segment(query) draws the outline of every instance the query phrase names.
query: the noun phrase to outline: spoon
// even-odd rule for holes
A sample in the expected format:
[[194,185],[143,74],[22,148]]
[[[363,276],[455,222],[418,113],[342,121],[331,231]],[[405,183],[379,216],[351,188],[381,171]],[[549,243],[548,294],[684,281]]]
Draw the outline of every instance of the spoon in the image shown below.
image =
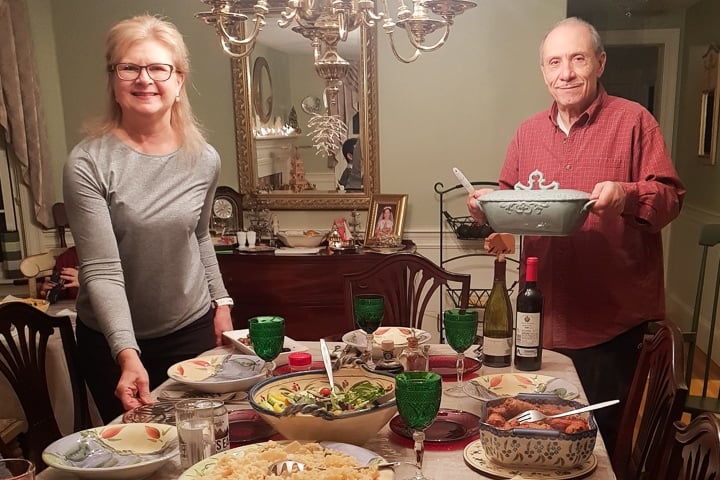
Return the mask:
[[335,394],[334,378],[333,377],[332,363],[327,345],[324,339],[320,339],[321,352],[326,372],[329,380],[331,392],[333,394]]
[[473,194],[475,192],[475,188],[471,183],[465,176],[457,167],[453,167],[453,172],[456,177],[465,188],[469,194]]

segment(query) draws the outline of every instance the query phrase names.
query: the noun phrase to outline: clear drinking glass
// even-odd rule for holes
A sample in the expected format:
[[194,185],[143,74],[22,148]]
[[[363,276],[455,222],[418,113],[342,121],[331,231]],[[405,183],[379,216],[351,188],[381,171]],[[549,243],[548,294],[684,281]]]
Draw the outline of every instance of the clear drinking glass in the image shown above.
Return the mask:
[[284,331],[285,323],[284,318],[276,316],[258,316],[249,319],[249,334],[253,349],[256,355],[266,362],[267,375],[271,377],[275,367],[275,360],[282,350],[284,343],[285,335]]
[[464,352],[473,345],[476,335],[478,320],[477,311],[473,310],[457,309],[451,309],[444,312],[443,316],[446,341],[453,349],[456,353],[457,382],[455,386],[449,388],[444,392],[451,396],[459,397],[465,395],[463,388],[464,358]]
[[366,351],[362,354],[366,359],[366,364],[368,368],[374,368],[375,365],[372,359],[372,353],[374,341],[374,332],[381,326],[384,316],[384,296],[377,294],[360,294],[354,296],[353,301],[354,317],[356,324],[366,333]]
[[20,458],[15,458],[1,459],[0,457],[0,480],[35,480],[35,466],[31,461]]
[[181,467],[186,470],[193,465],[215,454],[214,402],[205,399],[193,398],[178,401],[175,405],[176,419]]
[[425,430],[432,424],[438,413],[442,396],[442,383],[440,375],[432,372],[405,372],[395,375],[396,389],[396,401],[399,414],[407,426],[413,429],[413,436],[416,461],[416,475],[404,480],[431,480],[422,473],[424,450]]

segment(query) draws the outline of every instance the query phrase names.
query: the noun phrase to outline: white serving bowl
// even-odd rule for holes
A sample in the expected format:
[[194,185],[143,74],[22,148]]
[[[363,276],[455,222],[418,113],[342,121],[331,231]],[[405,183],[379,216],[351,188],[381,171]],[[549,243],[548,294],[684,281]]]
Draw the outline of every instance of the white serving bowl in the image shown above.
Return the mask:
[[[291,231],[278,232],[277,236],[287,247],[300,247],[309,248],[318,247],[325,239],[328,233],[319,232],[312,230],[297,230]],[[313,232],[313,234],[308,234],[308,232]]]
[[168,369],[167,374],[172,379],[187,385],[199,391],[209,393],[223,393],[247,390],[266,376],[263,369],[265,362],[257,356],[250,355],[228,354],[226,355],[215,355],[203,356],[179,362]]
[[[594,450],[597,434],[597,425],[591,411],[582,415],[587,419],[590,429],[576,433],[569,434],[555,430],[547,430],[523,428],[502,429],[484,422],[488,416],[488,408],[504,404],[506,397],[481,402],[480,427],[480,441],[487,457],[498,464],[510,467],[551,468],[569,468],[581,465],[589,459]],[[566,406],[570,409],[583,407],[587,405],[575,401],[562,399],[554,395],[542,394],[520,394],[512,398],[538,405],[551,405]]]
[[43,460],[48,466],[69,472],[78,477],[102,480],[127,480],[144,478],[156,471],[177,454],[177,431],[175,426],[155,423],[131,423],[93,428],[73,433],[54,442],[44,449],[42,456]]
[[383,386],[388,393],[378,401],[378,405],[367,409],[335,415],[326,412],[310,414],[299,414],[284,416],[280,413],[267,410],[260,405],[270,393],[287,389],[295,391],[311,388],[320,388],[329,386],[326,372],[317,370],[292,373],[270,378],[259,383],[250,390],[249,397],[250,405],[271,425],[288,440],[333,441],[361,445],[365,443],[377,433],[397,412],[394,390],[394,377],[389,374],[371,371],[361,366],[354,366],[340,369],[334,372],[335,388],[345,390],[360,382],[368,380]]

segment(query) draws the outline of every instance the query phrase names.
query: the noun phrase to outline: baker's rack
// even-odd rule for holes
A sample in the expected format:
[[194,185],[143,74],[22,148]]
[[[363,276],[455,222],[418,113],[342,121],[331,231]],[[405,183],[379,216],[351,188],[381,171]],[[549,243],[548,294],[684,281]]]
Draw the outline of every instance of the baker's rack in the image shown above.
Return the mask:
[[[463,185],[459,184],[446,188],[442,182],[436,182],[433,189],[439,196],[439,261],[441,268],[453,271],[446,265],[464,258],[475,257],[482,257],[494,260],[496,256],[494,254],[478,252],[467,253],[446,257],[445,253],[444,236],[448,226],[462,242],[483,242],[486,237],[495,231],[488,225],[479,225],[470,215],[454,216],[446,210],[447,195],[461,195],[466,198],[467,193]],[[444,309],[445,294],[446,292],[453,304],[451,308],[458,308],[460,300],[460,290],[441,286],[440,293],[440,304],[438,322],[438,329],[440,336],[440,342],[444,344],[444,331],[441,320]],[[492,279],[488,288],[471,288],[468,305],[471,309],[484,309],[492,287]],[[470,183],[475,187],[499,187],[498,182],[482,181],[475,181]],[[505,256],[507,261],[515,264],[519,267],[520,251],[516,257]],[[507,289],[510,296],[519,283],[516,279]],[[484,244],[480,243],[471,247],[480,251]]]

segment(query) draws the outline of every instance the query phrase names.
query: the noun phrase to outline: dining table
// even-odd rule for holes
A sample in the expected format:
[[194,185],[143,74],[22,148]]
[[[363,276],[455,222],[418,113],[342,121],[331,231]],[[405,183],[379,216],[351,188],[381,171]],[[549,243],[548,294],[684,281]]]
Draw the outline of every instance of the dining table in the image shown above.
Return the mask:
[[[438,480],[449,479],[485,479],[492,480],[498,478],[470,466],[464,457],[464,449],[479,439],[478,435],[466,439],[444,443],[435,443],[425,442],[423,470],[426,476]],[[401,462],[397,468],[395,478],[411,476],[414,472],[415,455],[412,441],[393,432],[389,423],[383,426],[376,436],[361,446],[379,455],[389,462]],[[541,371],[532,372],[565,380],[576,387],[578,392],[577,402],[587,403],[587,399],[570,357],[546,349],[543,354]],[[592,480],[614,480],[615,478],[608,453],[599,432],[593,452],[597,460],[597,466],[588,474],[581,477]],[[483,401],[469,395],[456,397],[443,395],[441,402],[441,409],[453,409],[480,415]],[[177,480],[184,471],[180,466],[179,456],[175,456],[164,466],[148,477],[148,480]],[[74,480],[78,478],[73,473],[49,467],[35,477],[41,480]],[[485,366],[467,375],[467,379],[485,375],[515,372],[525,374],[529,373],[516,371],[514,367],[493,368]],[[455,352],[446,344],[429,344],[429,356],[455,357]],[[320,342],[314,341],[299,342],[307,347],[314,361],[322,361]],[[210,355],[233,353],[239,353],[232,345],[214,348],[204,354]],[[165,388],[183,388],[182,384],[169,379],[152,392],[155,397]],[[252,408],[246,400],[228,402],[226,406],[230,410]],[[443,379],[444,389],[455,384],[456,380],[455,376],[447,375]],[[328,342],[330,349],[343,343]],[[521,473],[512,480],[525,480]],[[277,435],[271,439],[283,439]],[[121,422],[122,416],[114,421]],[[541,478],[556,478],[550,476]]]

